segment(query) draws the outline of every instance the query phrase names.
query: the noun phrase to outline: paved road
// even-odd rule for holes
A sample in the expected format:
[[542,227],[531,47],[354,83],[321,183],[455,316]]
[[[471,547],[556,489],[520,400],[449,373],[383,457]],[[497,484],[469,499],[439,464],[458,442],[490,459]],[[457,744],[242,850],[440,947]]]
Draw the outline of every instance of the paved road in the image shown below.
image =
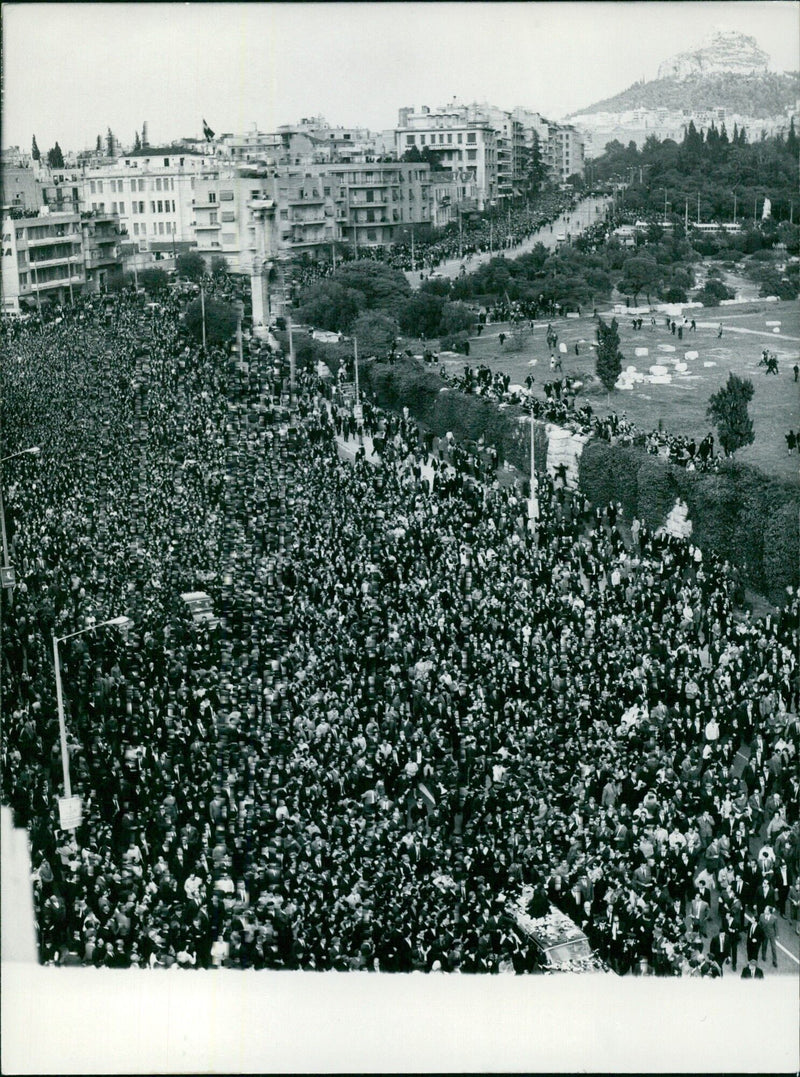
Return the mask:
[[[582,201],[570,213],[561,216],[550,225],[546,225],[517,246],[473,255],[469,258],[453,258],[443,263],[436,268],[435,272],[452,279],[459,275],[463,264],[469,273],[499,254],[514,258],[530,251],[540,242],[548,249],[552,249],[556,246],[558,234],[568,234],[574,237],[590,225],[603,218],[605,210],[612,200],[607,197],[592,197]],[[412,286],[418,288],[421,282],[420,271],[406,271],[406,276]]]

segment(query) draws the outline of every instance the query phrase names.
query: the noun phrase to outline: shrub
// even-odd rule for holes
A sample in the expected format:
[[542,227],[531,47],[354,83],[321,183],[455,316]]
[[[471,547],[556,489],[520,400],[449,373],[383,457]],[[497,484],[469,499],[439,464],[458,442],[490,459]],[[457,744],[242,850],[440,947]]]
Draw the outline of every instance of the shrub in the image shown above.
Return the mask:
[[678,487],[672,474],[672,469],[667,462],[656,457],[646,455],[639,466],[637,473],[637,515],[650,529],[655,530],[663,525],[667,516],[674,506],[678,493]]
[[763,527],[763,574],[766,594],[776,603],[785,597],[785,590],[788,585],[798,586],[798,549],[800,549],[800,529],[798,525],[799,504],[796,493],[795,498],[770,512]]
[[440,349],[446,351],[451,351],[463,353],[467,352],[468,333],[462,332],[440,338]]
[[439,333],[443,336],[449,336],[470,330],[475,323],[476,317],[474,313],[466,304],[459,302],[446,302],[442,310],[440,318]]

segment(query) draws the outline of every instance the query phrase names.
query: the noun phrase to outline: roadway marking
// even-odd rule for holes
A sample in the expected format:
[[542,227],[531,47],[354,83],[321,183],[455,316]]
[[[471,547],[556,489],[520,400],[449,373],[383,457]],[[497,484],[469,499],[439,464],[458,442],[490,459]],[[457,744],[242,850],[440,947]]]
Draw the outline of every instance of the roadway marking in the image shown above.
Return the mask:
[[793,960],[796,964],[800,965],[800,960],[790,951],[784,947],[780,941],[776,940],[777,947]]

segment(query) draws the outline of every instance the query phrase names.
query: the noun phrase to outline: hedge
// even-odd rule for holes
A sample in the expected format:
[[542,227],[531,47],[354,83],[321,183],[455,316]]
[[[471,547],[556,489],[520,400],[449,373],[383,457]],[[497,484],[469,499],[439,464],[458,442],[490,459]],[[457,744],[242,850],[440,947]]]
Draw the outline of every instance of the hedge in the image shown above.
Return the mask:
[[800,489],[787,482],[772,479],[747,465],[724,461],[717,472],[689,472],[658,457],[650,456],[639,449],[595,441],[588,443],[580,460],[579,486],[594,505],[620,500],[629,519],[635,514],[652,528],[661,527],[678,497],[685,501],[693,527],[692,538],[702,549],[714,553],[738,567],[748,585],[776,602],[785,596],[786,586],[800,583],[799,548]]
[[[800,585],[800,487],[769,477],[749,466],[726,460],[716,472],[689,472],[636,446],[614,445],[595,439],[586,444],[579,464],[579,487],[594,506],[619,500],[629,521],[636,515],[652,529],[661,527],[678,497],[686,502],[696,545],[736,565],[751,588],[778,603],[786,595],[786,587]],[[436,371],[419,360],[404,358],[393,364],[373,362],[361,366],[363,381],[378,405],[397,411],[407,406],[413,417],[439,437],[450,431],[459,440],[477,441],[481,437],[497,449],[500,460],[511,463],[524,475],[529,475],[530,433],[521,408],[501,408],[485,398],[453,389]],[[545,423],[535,423],[537,473],[546,470],[547,442]]]

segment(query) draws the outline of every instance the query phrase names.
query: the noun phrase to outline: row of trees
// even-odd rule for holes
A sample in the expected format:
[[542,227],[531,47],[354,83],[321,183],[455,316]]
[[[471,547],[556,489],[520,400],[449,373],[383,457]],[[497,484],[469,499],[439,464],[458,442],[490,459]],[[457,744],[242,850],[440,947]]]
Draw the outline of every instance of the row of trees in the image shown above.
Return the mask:
[[772,216],[778,220],[788,221],[798,207],[797,179],[800,142],[792,119],[787,132],[749,142],[746,130],[735,127],[730,137],[723,123],[719,130],[713,123],[707,131],[698,131],[691,120],[681,142],[649,136],[639,150],[633,140],[625,147],[617,139],[607,144],[603,155],[591,163],[600,182],[621,178],[631,183],[623,195],[624,205],[633,213],[663,216],[665,201],[672,218],[683,218],[687,208],[692,219],[699,213],[701,221],[730,221],[743,218],[760,215],[765,197],[770,199]]

